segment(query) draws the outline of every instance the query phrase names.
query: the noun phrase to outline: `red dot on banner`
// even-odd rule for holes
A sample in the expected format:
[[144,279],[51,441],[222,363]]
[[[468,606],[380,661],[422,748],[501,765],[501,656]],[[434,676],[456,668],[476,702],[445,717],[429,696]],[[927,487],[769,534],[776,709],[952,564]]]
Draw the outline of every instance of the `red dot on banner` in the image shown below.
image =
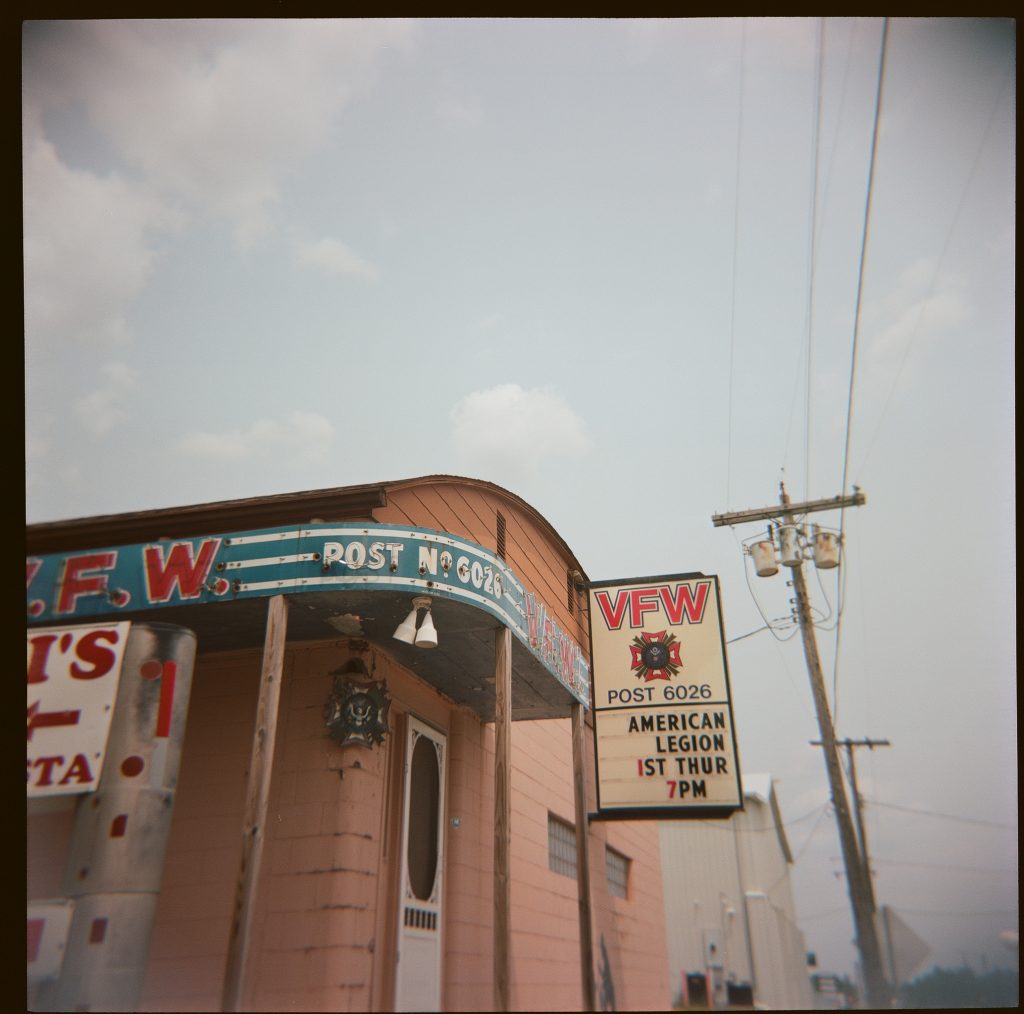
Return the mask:
[[163,668],[162,663],[156,659],[150,659],[141,665],[140,669],[140,673],[143,678],[149,680],[157,679],[161,676]]
[[33,616],[39,616],[45,611],[45,603],[41,600],[33,600],[28,607],[28,613]]
[[121,772],[126,777],[134,777],[141,773],[145,766],[142,758],[136,755],[133,755],[126,758],[121,765]]

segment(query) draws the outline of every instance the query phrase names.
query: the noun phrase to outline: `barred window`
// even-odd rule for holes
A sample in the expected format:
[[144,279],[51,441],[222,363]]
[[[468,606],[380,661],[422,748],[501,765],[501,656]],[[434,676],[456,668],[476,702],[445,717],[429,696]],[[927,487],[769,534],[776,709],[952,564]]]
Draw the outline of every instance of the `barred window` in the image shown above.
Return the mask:
[[630,861],[627,857],[609,847],[606,847],[606,869],[609,892],[613,895],[624,898],[628,897],[628,884]]
[[568,610],[570,615],[575,615],[575,584],[572,571],[567,568],[566,573],[566,582],[567,604]]
[[549,813],[548,822],[549,868],[555,872],[570,877],[575,878],[577,874],[575,827]]

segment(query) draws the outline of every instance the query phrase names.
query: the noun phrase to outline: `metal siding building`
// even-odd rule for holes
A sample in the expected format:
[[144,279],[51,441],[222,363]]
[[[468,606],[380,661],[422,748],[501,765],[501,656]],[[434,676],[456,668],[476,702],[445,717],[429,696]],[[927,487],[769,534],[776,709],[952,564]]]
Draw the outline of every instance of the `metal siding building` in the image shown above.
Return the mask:
[[726,1005],[729,987],[752,986],[754,1002],[775,1009],[811,1009],[812,1002],[803,935],[797,926],[789,873],[792,858],[769,775],[744,775],[744,809],[729,818],[659,824],[669,967],[674,997],[686,994],[687,975],[702,977],[717,1007]]

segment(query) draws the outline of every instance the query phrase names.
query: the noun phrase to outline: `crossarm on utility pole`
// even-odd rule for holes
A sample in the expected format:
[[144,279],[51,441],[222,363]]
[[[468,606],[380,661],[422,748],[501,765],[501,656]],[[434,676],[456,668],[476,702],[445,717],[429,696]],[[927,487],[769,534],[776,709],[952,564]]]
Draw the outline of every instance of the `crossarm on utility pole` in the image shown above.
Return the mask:
[[855,488],[854,495],[806,501],[798,503],[784,502],[770,507],[717,514],[712,516],[713,526],[718,527],[774,518],[784,514],[799,515],[866,504],[866,495]]

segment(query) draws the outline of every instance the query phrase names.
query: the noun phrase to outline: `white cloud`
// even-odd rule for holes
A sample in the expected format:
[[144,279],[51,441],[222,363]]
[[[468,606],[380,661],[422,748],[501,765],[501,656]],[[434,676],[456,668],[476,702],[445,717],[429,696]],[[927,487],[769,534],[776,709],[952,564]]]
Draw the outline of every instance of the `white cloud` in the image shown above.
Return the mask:
[[956,328],[968,318],[969,308],[962,280],[949,275],[936,274],[936,261],[932,258],[918,260],[905,268],[878,307],[866,315],[870,338],[867,351],[867,366],[886,374],[899,367],[906,358],[913,343],[921,337],[933,341],[940,332]]
[[26,74],[26,93],[43,105],[74,101],[119,153],[147,182],[202,212],[225,216],[234,223],[238,240],[246,244],[266,230],[283,178],[329,138],[335,119],[354,93],[371,82],[382,52],[409,47],[413,30],[407,22],[340,19],[322,21],[273,19],[219,22],[138,20],[75,22],[38,30],[27,50],[34,59]]
[[103,383],[75,402],[75,412],[89,429],[97,436],[105,434],[116,424],[128,418],[128,413],[124,405],[124,399],[137,386],[138,374],[123,362],[115,361],[105,364],[101,369]]
[[26,489],[28,493],[33,494],[43,487],[48,476],[47,464],[51,451],[51,441],[47,436],[27,431],[25,439],[25,465]]
[[437,104],[436,110],[438,117],[449,126],[457,128],[474,127],[479,126],[483,120],[483,109],[480,99],[475,96],[467,98],[456,98],[444,100]]
[[285,418],[266,418],[255,420],[246,427],[213,432],[195,431],[183,435],[176,443],[176,448],[180,453],[212,461],[249,462],[282,459],[308,463],[326,460],[332,447],[335,433],[333,424],[323,415],[294,410]]
[[358,255],[339,240],[329,237],[324,237],[317,241],[301,244],[297,247],[296,256],[301,265],[315,267],[328,274],[343,276],[355,276],[371,281],[376,281],[379,275],[377,267]]
[[153,239],[161,231],[174,228],[180,220],[167,205],[116,174],[105,178],[62,165],[52,144],[29,129],[24,143],[24,249],[26,338],[58,343],[73,338],[109,346],[127,341],[126,307],[147,283],[157,254]]
[[467,394],[451,409],[452,437],[457,453],[470,464],[487,467],[490,472],[510,471],[517,475],[533,473],[545,460],[576,456],[586,451],[590,444],[582,419],[553,390],[537,388],[526,390],[516,384],[505,384]]
[[706,183],[702,197],[702,203],[708,207],[715,207],[721,204],[725,191],[720,181],[714,180]]

